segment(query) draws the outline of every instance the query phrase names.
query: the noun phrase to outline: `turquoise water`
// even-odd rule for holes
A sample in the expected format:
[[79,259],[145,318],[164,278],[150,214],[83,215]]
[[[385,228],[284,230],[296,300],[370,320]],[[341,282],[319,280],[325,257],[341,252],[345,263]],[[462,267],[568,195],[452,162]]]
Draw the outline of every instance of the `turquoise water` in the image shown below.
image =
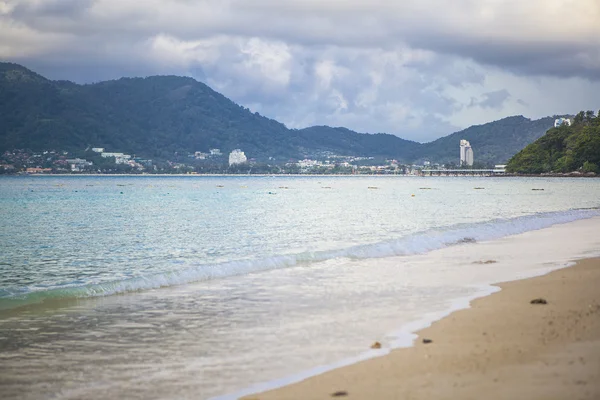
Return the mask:
[[[13,398],[48,398],[48,392],[63,398],[103,398],[105,394],[118,397],[169,398],[204,398],[231,393],[258,382],[271,380],[359,354],[363,345],[429,313],[444,312],[453,301],[482,293],[482,285],[497,281],[502,275],[496,267],[475,283],[458,273],[455,280],[437,281],[442,272],[453,273],[449,265],[462,265],[467,258],[432,264],[435,252],[463,248],[482,249],[476,244],[600,215],[600,179],[343,177],[130,177],[126,176],[0,177],[0,376],[0,383]],[[365,315],[378,316],[378,331]],[[511,274],[525,267],[511,263]]]
[[[0,266],[0,308],[4,300],[36,293],[51,296],[92,296],[196,281],[344,256],[367,258],[423,252],[440,245],[431,241],[436,233],[461,226],[548,212],[599,207],[600,187],[597,180],[447,179],[319,177],[299,178],[240,177],[218,178],[178,177],[30,177],[2,179],[0,188],[2,260]],[[428,234],[421,240],[406,240],[419,233]],[[539,186],[545,191],[532,191]]]

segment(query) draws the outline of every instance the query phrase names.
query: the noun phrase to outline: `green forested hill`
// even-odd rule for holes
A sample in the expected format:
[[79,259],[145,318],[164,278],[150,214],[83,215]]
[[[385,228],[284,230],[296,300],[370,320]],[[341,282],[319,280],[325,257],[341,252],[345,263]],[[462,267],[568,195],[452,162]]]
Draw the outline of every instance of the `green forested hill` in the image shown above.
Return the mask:
[[53,149],[60,150],[81,150],[91,146],[153,158],[169,159],[175,152],[185,153],[220,148],[224,153],[236,148],[242,148],[249,157],[262,160],[272,157],[281,161],[326,153],[394,158],[406,163],[426,159],[436,162],[457,161],[459,139],[471,140],[476,161],[492,163],[504,162],[513,154],[542,135],[552,124],[552,117],[533,121],[520,116],[472,127],[427,144],[421,144],[386,134],[362,134],[347,129],[318,126],[296,130],[287,129],[283,124],[250,111],[190,77],[158,76],[143,78],[127,78],[93,84],[80,85],[65,81],[51,81],[17,64],[0,63],[0,151],[20,148],[35,150]]
[[570,172],[580,170],[584,172],[600,172],[600,110],[598,116],[595,116],[593,111],[582,112],[576,115],[571,126],[563,125],[557,128],[552,128],[543,136],[535,142],[530,144],[512,158],[507,165],[507,171],[515,173],[536,174],[553,172],[558,173]]
[[165,76],[116,80],[89,85],[78,85],[68,82],[51,82],[15,64],[4,64],[0,70],[0,149],[22,148],[39,149],[81,149],[91,145],[114,150],[166,158],[178,151],[206,151],[214,146],[229,151],[240,146],[255,155],[272,154],[295,155],[295,148],[286,139],[288,131],[283,124],[250,112],[201,83],[189,78]]

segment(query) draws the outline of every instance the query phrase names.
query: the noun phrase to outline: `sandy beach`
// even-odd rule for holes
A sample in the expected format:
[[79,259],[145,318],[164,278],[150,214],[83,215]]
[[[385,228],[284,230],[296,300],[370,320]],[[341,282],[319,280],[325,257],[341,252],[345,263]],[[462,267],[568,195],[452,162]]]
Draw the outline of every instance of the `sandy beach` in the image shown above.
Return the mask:
[[[418,333],[419,337],[414,347],[395,350],[388,355],[331,371],[279,389],[249,396],[244,399],[320,399],[341,398],[366,399],[600,399],[600,258],[579,261],[575,266],[555,271],[544,276],[501,284],[502,290],[490,296],[473,301],[471,308],[456,312]],[[531,300],[540,298],[546,300],[547,304],[531,304]]]

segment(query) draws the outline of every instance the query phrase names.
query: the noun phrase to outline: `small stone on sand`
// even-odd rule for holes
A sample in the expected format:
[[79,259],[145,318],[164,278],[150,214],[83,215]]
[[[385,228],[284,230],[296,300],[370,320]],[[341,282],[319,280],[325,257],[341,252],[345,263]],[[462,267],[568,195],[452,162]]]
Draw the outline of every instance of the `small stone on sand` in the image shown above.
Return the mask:
[[425,344],[428,344],[433,342],[433,340],[426,338],[425,338],[421,341]]
[[339,397],[348,396],[348,392],[344,391],[338,391],[331,394],[331,397]]
[[530,304],[547,304],[547,301],[545,299],[541,298],[538,298],[531,300]]

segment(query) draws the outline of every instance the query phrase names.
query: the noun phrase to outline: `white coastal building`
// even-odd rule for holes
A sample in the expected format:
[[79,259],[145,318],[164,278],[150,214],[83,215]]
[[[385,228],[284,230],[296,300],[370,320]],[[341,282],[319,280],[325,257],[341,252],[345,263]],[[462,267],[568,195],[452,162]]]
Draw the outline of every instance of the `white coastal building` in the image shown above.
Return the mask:
[[229,165],[242,164],[247,162],[247,158],[244,152],[243,152],[239,149],[234,149],[229,155]]
[[117,158],[118,157],[123,157],[124,155],[124,153],[110,152],[102,152],[101,155],[101,157],[106,158],[113,157]]
[[108,152],[104,152],[100,154],[103,158],[107,158],[114,157],[115,159],[115,163],[118,164],[127,164],[131,158],[131,155],[126,154],[122,153]]
[[469,141],[463,139],[463,140],[460,141],[460,166],[471,166],[473,165],[474,157],[473,151]]
[[317,166],[319,163],[315,160],[307,159],[305,159],[300,161],[296,164],[301,168],[311,168]]
[[69,164],[72,171],[75,172],[79,172],[88,167],[93,165],[94,164],[90,161],[85,160],[85,159],[76,158],[74,159],[66,159],[65,161]]
[[559,119],[555,119],[554,126],[554,127],[558,127],[564,125],[571,126],[571,120],[567,118],[557,118]]

